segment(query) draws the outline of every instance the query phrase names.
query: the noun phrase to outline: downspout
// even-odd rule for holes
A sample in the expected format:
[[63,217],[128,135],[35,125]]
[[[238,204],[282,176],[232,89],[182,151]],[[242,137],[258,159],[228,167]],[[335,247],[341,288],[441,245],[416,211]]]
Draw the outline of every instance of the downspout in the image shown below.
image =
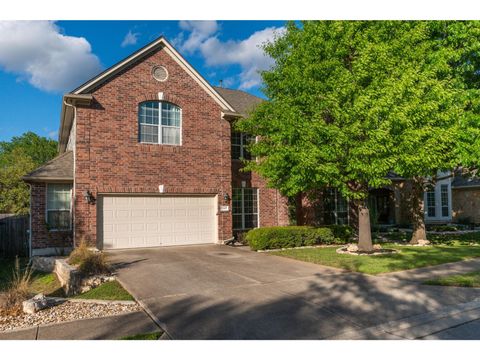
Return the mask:
[[[76,192],[76,188],[75,184],[76,180],[75,172],[76,168],[76,128],[75,129],[75,143],[73,147],[73,184],[71,204],[72,217],[71,222],[72,220],[72,234],[73,248],[74,250],[76,246],[75,242],[76,240],[75,233],[75,206]],[[76,112],[76,108],[74,105],[67,103],[64,99],[63,101],[64,105],[73,108],[74,115],[72,125],[76,127]]]
[[31,259],[32,255],[32,186],[29,182],[30,194],[30,204],[29,223],[29,259]]

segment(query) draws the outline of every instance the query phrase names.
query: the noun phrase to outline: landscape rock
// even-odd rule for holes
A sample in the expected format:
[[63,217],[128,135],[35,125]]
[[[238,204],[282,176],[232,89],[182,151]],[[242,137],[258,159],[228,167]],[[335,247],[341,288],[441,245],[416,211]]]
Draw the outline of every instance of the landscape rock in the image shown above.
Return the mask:
[[65,301],[63,299],[51,298],[47,297],[43,294],[40,293],[30,299],[23,302],[22,305],[23,312],[26,314],[33,314],[41,310],[49,308],[60,304]]
[[115,276],[105,275],[96,275],[98,276],[93,276],[82,280],[80,287],[80,293],[83,293],[91,290],[92,289],[97,287],[104,283],[116,280]]
[[346,251],[351,252],[358,252],[358,245],[356,244],[351,244],[347,246]]
[[46,272],[51,272],[54,270],[56,258],[55,257],[39,256],[34,256],[32,259],[32,269],[37,271]]
[[418,242],[417,246],[425,246],[430,245],[430,241],[426,240],[418,240]]

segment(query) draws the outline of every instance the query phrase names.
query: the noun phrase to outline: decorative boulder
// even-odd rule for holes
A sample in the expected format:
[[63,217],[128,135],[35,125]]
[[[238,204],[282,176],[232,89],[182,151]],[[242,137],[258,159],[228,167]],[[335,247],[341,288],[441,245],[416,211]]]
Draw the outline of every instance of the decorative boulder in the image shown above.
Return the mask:
[[39,311],[56,305],[61,303],[65,300],[63,299],[49,298],[44,295],[40,293],[32,298],[23,302],[22,305],[23,312],[27,314],[33,314]]
[[358,252],[358,245],[356,244],[351,244],[347,246],[346,250],[349,252]]
[[44,294],[38,294],[32,298],[23,302],[22,304],[23,308],[23,312],[29,314],[33,314],[40,310],[44,309],[48,307],[48,303],[47,299]]
[[421,246],[425,246],[430,245],[430,241],[421,239],[422,240],[418,240],[418,244],[416,245]]

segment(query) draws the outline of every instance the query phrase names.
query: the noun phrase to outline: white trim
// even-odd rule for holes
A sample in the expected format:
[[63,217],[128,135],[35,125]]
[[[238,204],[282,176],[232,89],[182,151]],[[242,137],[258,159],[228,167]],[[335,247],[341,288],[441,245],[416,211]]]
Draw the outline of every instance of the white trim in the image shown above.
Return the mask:
[[[159,100],[157,101],[149,101],[143,102],[139,104],[138,109],[140,109],[140,105],[145,103],[152,102],[158,102],[159,106],[158,113],[159,115],[158,120],[159,124],[144,124],[140,123],[140,118],[137,112],[138,123],[139,139],[138,138],[139,143],[143,144],[147,144],[177,146],[183,146],[183,112],[181,107],[173,103],[167,101]],[[162,103],[167,103],[172,105],[179,109],[180,123],[178,127],[176,126],[162,125]],[[157,126],[158,142],[150,142],[141,140],[141,125],[150,126]],[[163,136],[162,129],[167,128],[179,129],[180,132],[179,137],[179,144],[171,143],[163,143]]]
[[30,192],[30,204],[29,223],[29,258],[33,257],[32,256],[32,186],[33,185],[29,184]]
[[[261,189],[257,188],[257,228],[261,227],[260,226],[260,190]],[[276,203],[277,221],[277,226],[278,224],[278,194],[276,194]]]
[[209,94],[223,109],[227,109],[233,112],[236,112],[211,85],[193,68],[189,65],[183,57],[168,43],[165,38],[161,37],[160,38],[146,46],[141,50],[131,55],[101,75],[89,81],[72,93],[75,94],[80,94],[122,68],[148,52],[159,45],[163,45],[166,52]]
[[[437,181],[433,190],[434,194],[435,204],[435,216],[428,216],[428,201],[427,195],[428,191],[424,191],[424,217],[426,222],[434,222],[447,221],[447,222],[452,220],[452,193],[451,178],[448,178]],[[441,189],[442,185],[448,185],[448,216],[442,216],[442,212]]]

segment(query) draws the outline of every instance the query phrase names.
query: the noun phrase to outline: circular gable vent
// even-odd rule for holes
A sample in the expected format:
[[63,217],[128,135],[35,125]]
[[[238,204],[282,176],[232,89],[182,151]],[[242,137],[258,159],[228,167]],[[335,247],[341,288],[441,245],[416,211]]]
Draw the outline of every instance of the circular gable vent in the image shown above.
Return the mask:
[[161,66],[155,66],[152,71],[153,78],[159,81],[163,81],[167,80],[168,77],[168,73],[165,67]]

